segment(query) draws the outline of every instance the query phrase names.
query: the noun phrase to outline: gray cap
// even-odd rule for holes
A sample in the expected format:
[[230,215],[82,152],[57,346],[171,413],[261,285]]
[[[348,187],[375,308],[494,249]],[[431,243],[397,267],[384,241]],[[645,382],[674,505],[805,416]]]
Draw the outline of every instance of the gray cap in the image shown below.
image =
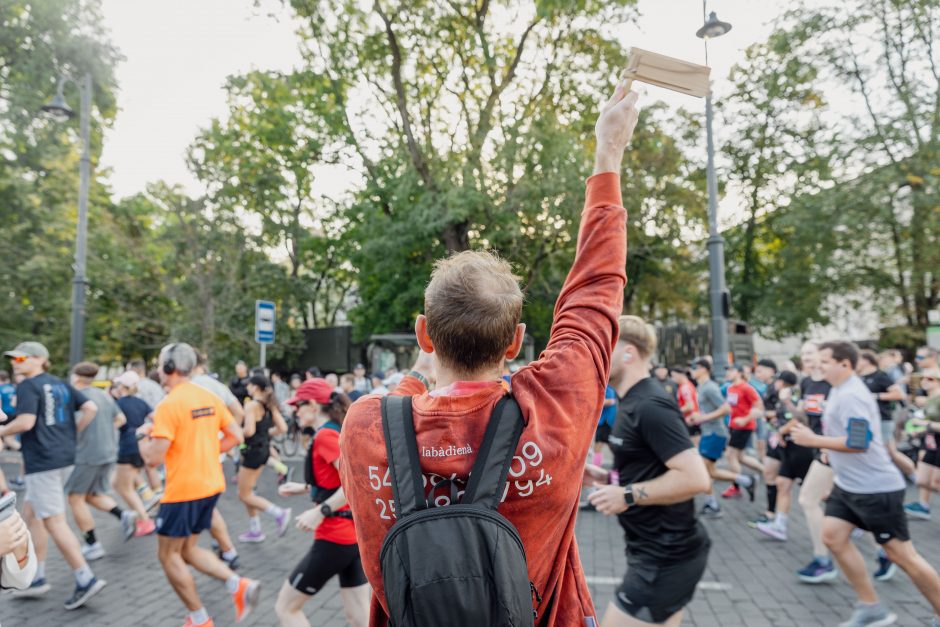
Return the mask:
[[48,359],[49,355],[48,351],[44,345],[38,342],[32,341],[26,341],[19,344],[12,350],[4,353],[4,356],[9,357],[40,357]]

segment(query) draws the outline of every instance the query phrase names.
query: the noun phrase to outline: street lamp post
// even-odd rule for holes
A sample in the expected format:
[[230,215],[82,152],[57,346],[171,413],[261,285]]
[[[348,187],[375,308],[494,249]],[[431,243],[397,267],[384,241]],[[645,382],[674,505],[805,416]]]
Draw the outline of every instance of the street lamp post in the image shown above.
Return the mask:
[[[707,176],[709,236],[708,243],[710,284],[709,295],[711,320],[713,370],[718,377],[723,377],[728,367],[729,346],[728,329],[729,297],[725,281],[724,262],[724,240],[718,230],[717,185],[714,162],[713,114],[711,88],[706,95]],[[731,30],[731,25],[718,19],[713,11],[704,24],[695,34],[705,42],[706,65],[708,63],[707,45],[709,39],[722,36]],[[705,0],[703,0],[703,19],[705,15]]]
[[[80,163],[80,182],[72,299],[70,346],[69,355],[70,365],[74,365],[83,359],[85,318],[85,301],[87,285],[86,269],[88,214],[87,208],[90,178],[90,112],[92,88],[92,78],[90,73],[86,73],[80,83],[75,82],[81,93],[80,118],[80,132],[82,144],[82,153]],[[63,90],[67,78],[61,78],[58,84],[57,93],[51,101],[42,107],[42,110],[63,121],[73,117],[74,113],[64,99]]]

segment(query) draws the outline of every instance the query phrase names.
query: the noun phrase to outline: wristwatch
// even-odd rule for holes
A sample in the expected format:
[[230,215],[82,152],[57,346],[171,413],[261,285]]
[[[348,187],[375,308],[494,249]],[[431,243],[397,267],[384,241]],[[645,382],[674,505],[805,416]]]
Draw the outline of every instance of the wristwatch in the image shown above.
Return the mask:
[[632,507],[636,505],[636,502],[633,491],[633,485],[629,485],[624,488],[624,500],[628,507]]
[[321,514],[325,517],[331,517],[333,513],[332,509],[327,503],[322,503],[320,507]]

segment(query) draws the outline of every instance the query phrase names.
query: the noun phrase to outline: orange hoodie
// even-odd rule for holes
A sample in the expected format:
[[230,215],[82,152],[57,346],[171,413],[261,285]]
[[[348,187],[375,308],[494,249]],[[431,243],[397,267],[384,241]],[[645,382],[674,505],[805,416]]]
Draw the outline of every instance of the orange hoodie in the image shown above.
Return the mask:
[[[550,341],[538,360],[518,371],[511,379],[512,390],[526,421],[498,511],[516,526],[525,548],[530,579],[542,597],[536,622],[539,626],[581,626],[596,615],[580,562],[575,534],[575,523],[585,460],[601,411],[610,368],[610,355],[617,337],[625,283],[626,245],[625,211],[622,206],[618,174],[602,173],[589,178],[575,260],[556,304]],[[354,515],[363,568],[374,590],[370,626],[387,626],[387,609],[379,560],[381,544],[396,518],[381,419],[380,398],[374,395],[361,398],[350,409],[341,430],[341,481]],[[453,477],[463,490],[492,411],[506,391],[500,381],[474,386],[455,384],[453,393],[430,395],[418,379],[406,376],[394,393],[413,396],[413,415],[422,470],[429,484]],[[441,506],[450,498],[439,491],[435,501]]]

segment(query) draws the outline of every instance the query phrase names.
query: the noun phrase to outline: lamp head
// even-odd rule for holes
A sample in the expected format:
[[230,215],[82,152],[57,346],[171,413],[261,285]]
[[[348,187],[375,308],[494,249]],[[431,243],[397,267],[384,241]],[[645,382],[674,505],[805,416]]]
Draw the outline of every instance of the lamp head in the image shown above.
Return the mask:
[[702,27],[696,32],[696,36],[707,40],[725,35],[730,31],[732,27],[730,23],[724,22],[719,20],[715,12],[711,12],[708,19]]

